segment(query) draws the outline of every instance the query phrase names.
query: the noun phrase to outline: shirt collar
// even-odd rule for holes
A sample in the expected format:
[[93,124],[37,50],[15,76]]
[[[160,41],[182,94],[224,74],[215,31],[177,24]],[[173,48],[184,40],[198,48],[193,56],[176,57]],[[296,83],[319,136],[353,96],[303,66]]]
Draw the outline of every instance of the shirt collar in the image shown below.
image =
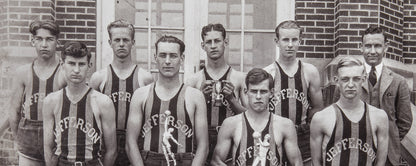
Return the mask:
[[[383,67],[383,63],[379,63],[381,64],[375,66],[376,72],[377,80],[379,80],[381,76],[381,72]],[[366,63],[364,63],[366,70],[367,75],[369,75],[369,73],[371,70],[371,66]]]

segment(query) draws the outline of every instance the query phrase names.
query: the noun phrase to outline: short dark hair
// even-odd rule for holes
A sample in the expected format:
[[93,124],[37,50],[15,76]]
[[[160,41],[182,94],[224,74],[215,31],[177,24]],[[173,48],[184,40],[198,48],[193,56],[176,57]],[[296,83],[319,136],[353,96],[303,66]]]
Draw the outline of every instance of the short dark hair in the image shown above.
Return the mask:
[[158,44],[161,42],[173,43],[177,43],[180,47],[180,53],[183,54],[185,50],[185,45],[183,41],[174,36],[166,35],[165,35],[160,38],[159,38],[155,44],[156,50],[157,53],[158,49]]
[[362,42],[364,37],[364,36],[370,34],[382,34],[384,37],[384,42],[387,42],[388,40],[384,29],[383,28],[376,25],[370,25],[364,32],[362,35]]
[[245,79],[245,83],[248,90],[249,86],[249,84],[254,84],[254,85],[258,84],[267,79],[269,83],[269,88],[270,90],[274,88],[274,83],[272,75],[270,74],[264,70],[260,68],[252,68],[248,73]]
[[338,75],[338,71],[340,68],[347,67],[358,66],[362,66],[364,70],[363,69],[363,73],[365,73],[365,67],[363,63],[363,62],[358,59],[351,56],[347,56],[347,57],[342,58],[337,64],[335,72],[336,75]]
[[37,30],[41,29],[45,29],[51,31],[49,32],[57,38],[58,38],[60,33],[59,26],[55,21],[51,20],[42,20],[44,21],[36,20],[38,21],[34,21],[29,25],[29,29],[30,33],[34,36],[37,35]]
[[207,32],[214,31],[222,32],[221,33],[224,40],[226,37],[226,31],[222,24],[216,23],[218,24],[209,24],[203,27],[201,32],[201,36],[202,40],[204,40],[206,35],[207,35]]
[[88,63],[90,62],[91,56],[91,55],[88,50],[86,45],[84,43],[76,41],[72,41],[65,43],[65,44],[63,48],[63,52],[62,50],[61,57],[64,62],[67,56],[71,56],[75,58],[81,58],[87,56]]
[[134,40],[135,34],[134,26],[130,23],[127,21],[123,19],[118,19],[120,20],[116,20],[110,23],[107,27],[107,29],[109,36],[110,40],[112,38],[111,31],[112,28],[128,28],[130,30],[130,34],[133,41]]
[[286,29],[298,29],[300,32],[300,38],[303,32],[303,30],[297,22],[293,20],[287,20],[282,22],[275,28],[275,33],[277,38],[279,39],[279,31],[281,28]]

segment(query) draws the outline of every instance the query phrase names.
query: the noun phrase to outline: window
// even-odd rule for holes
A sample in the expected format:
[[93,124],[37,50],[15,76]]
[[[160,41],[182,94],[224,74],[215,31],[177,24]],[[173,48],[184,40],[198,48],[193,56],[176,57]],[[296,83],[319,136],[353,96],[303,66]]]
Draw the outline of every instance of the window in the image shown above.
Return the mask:
[[[276,47],[274,41],[274,29],[279,22],[289,19],[294,19],[295,2],[284,0],[265,0],[261,1],[255,0],[124,0],[126,1],[116,0],[113,8],[110,4],[97,1],[98,10],[102,15],[97,22],[101,29],[102,34],[97,34],[97,39],[103,42],[97,42],[97,52],[99,64],[97,68],[101,68],[110,62],[105,58],[113,55],[106,55],[110,48],[106,41],[108,35],[105,28],[112,21],[116,19],[123,18],[134,24],[135,28],[135,35],[136,43],[133,52],[133,60],[143,68],[148,69],[155,69],[153,57],[155,50],[154,44],[159,37],[166,34],[173,35],[184,41],[186,45],[185,54],[185,64],[184,66],[185,78],[187,73],[196,72],[199,65],[200,59],[206,59],[205,53],[200,46],[201,41],[200,32],[203,26],[209,23],[219,23],[223,24],[227,31],[227,36],[229,39],[229,45],[226,50],[226,61],[235,69],[247,72],[250,69],[254,67],[263,67],[270,64],[274,60],[277,55]],[[101,55],[98,49],[102,50]]]

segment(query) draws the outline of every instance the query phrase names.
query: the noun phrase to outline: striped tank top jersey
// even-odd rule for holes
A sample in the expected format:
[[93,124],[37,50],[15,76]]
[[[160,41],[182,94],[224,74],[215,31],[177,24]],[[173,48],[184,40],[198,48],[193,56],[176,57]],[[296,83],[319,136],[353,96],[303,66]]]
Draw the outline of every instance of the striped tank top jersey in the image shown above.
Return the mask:
[[355,123],[350,121],[339,107],[338,105],[334,104],[333,105],[336,115],[336,123],[334,129],[327,145],[323,154],[323,160],[324,166],[370,166],[374,163],[376,156],[377,150],[373,141],[373,138],[370,120],[368,108],[367,104],[365,104],[365,111],[363,116],[359,122]]
[[[206,100],[207,108],[207,114],[208,126],[213,127],[221,126],[222,122],[228,117],[234,115],[234,113],[230,110],[223,104],[220,106],[219,107],[214,105],[214,100],[213,102],[210,98],[209,100]],[[230,77],[232,72],[232,68],[230,67],[229,67],[225,74],[217,81],[228,80],[230,80]],[[204,73],[203,77],[202,82],[205,82],[205,80],[213,80],[213,79],[208,73],[206,70],[206,68],[203,69]]]
[[[174,153],[185,153],[194,151],[194,132],[193,124],[187,111],[185,105],[185,94],[187,87],[186,85],[182,84],[179,91],[174,97],[167,101],[161,100],[157,95],[155,89],[156,85],[153,83],[151,86],[144,108],[144,116],[141,133],[139,137],[139,150],[145,150],[159,153],[163,153],[162,146],[162,142],[163,136],[165,129],[165,121],[167,117],[168,128],[173,128],[174,130],[172,133],[173,138],[178,141],[178,143],[183,145],[178,147],[172,140],[170,140],[171,150]],[[166,117],[165,111],[167,110],[171,111],[170,115]]]
[[43,121],[42,120],[42,111],[43,99],[50,93],[58,90],[63,87],[59,87],[58,83],[57,74],[59,69],[59,65],[56,66],[54,71],[52,75],[48,78],[45,80],[40,79],[36,74],[33,67],[34,63],[32,63],[31,70],[31,72],[28,72],[27,79],[31,81],[29,81],[29,85],[25,88],[23,101],[23,115],[26,119]]
[[[240,141],[236,150],[233,156],[233,161],[234,165],[239,166],[248,166],[252,165],[254,160],[256,156],[254,154],[257,150],[257,146],[253,145],[255,141],[253,137],[254,130],[251,126],[246,117],[246,113],[239,115],[242,119],[242,132]],[[282,147],[277,147],[274,139],[272,114],[269,114],[269,119],[267,124],[265,128],[261,132],[261,140],[263,141],[266,134],[270,135],[269,143],[270,145],[269,149],[266,154],[266,166],[278,166],[282,165],[282,152],[283,154]]]
[[78,103],[73,103],[68,99],[65,88],[59,92],[62,93],[62,97],[60,101],[60,106],[61,110],[56,112],[55,117],[54,131],[56,146],[55,154],[65,160],[72,161],[86,161],[96,159],[100,157],[101,146],[102,142],[102,133],[100,124],[93,112],[96,107],[95,98],[91,95],[94,90],[90,89],[88,91]]
[[107,70],[107,78],[103,87],[104,88],[100,88],[101,92],[109,96],[113,103],[116,110],[115,118],[116,120],[116,128],[118,129],[125,130],[127,125],[127,121],[129,114],[129,109],[132,95],[136,89],[140,87],[138,79],[138,73],[139,69],[136,65],[132,73],[125,79],[120,79],[114,71],[114,70],[110,63]]
[[302,68],[302,64],[300,60],[298,64],[298,69],[293,77],[289,77],[282,69],[280,65],[276,61],[276,70],[274,80],[275,88],[275,92],[274,96],[273,103],[275,107],[275,113],[284,117],[288,118],[293,121],[295,125],[306,124],[307,112],[310,106],[308,96],[308,89]]

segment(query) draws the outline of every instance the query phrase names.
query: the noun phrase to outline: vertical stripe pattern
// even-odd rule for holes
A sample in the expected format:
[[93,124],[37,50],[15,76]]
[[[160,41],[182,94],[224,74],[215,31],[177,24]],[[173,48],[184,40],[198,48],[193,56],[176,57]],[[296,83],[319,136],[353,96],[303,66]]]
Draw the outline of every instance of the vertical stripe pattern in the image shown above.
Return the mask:
[[118,77],[113,68],[111,64],[107,67],[107,79],[103,88],[102,93],[108,95],[113,102],[116,109],[115,120],[116,118],[116,128],[118,129],[125,130],[127,125],[127,121],[128,117],[131,98],[135,90],[139,88],[138,73],[139,69],[136,64],[135,68],[130,75],[126,79],[122,79]]
[[297,125],[306,124],[307,112],[309,108],[308,89],[302,68],[302,64],[300,60],[298,63],[298,69],[296,73],[295,73],[293,77],[289,77],[283,70],[280,65],[276,61],[276,70],[274,80],[275,88],[275,92],[274,96],[276,102],[274,102],[275,108],[275,113],[282,116],[290,119]]
[[[227,107],[223,104],[220,105],[222,106],[215,106],[215,104],[214,100],[208,99],[206,100],[207,108],[207,114],[208,126],[213,127],[221,126],[222,123],[225,119],[226,118],[233,115],[233,113],[232,111],[227,109]],[[215,81],[231,80],[230,79],[231,73],[231,67],[229,67],[225,74],[218,80]],[[204,73],[203,77],[204,77],[202,82],[205,82],[205,80],[214,80],[209,74],[206,70],[206,68],[203,69]]]
[[[183,146],[179,146],[170,140],[171,150],[174,153],[178,153],[193,152],[194,148],[194,133],[193,122],[190,117],[186,109],[185,94],[187,86],[186,87],[183,83],[175,96],[169,100],[165,101],[160,99],[157,95],[155,89],[155,84],[152,84],[149,93],[149,95],[146,101],[144,110],[144,117],[142,130],[139,138],[139,142],[143,142],[138,144],[143,146],[138,148],[142,150],[146,150],[155,152],[159,153],[163,153],[162,147],[162,143],[163,135],[165,131],[165,121],[167,117],[167,128],[172,128],[174,129],[172,133],[173,138],[178,141],[178,143]],[[170,115],[166,117],[165,113],[166,109],[170,111]]]
[[62,94],[60,105],[61,110],[55,115],[55,123],[54,125],[56,148],[55,154],[63,159],[71,161],[86,161],[96,159],[100,157],[100,153],[102,133],[93,112],[91,102],[92,98],[90,94],[92,93],[92,89],[89,89],[82,99],[76,103],[72,103],[68,98],[65,89],[61,90]]
[[34,63],[32,63],[31,70],[32,71],[28,73],[27,77],[29,84],[25,89],[23,109],[23,115],[26,119],[35,120],[42,120],[42,111],[43,101],[44,97],[48,95],[48,94],[61,88],[58,84],[58,79],[55,78],[56,74],[59,69],[59,65],[56,66],[53,72],[50,77],[45,80],[39,78],[35,72],[34,67]]
[[337,104],[332,104],[336,114],[336,123],[333,131],[328,143],[327,144],[323,153],[323,162],[325,166],[354,166],[358,165],[363,166],[369,166],[373,165],[376,156],[377,150],[373,141],[370,118],[367,104],[365,104],[365,109],[363,117],[357,123],[351,122],[348,118],[343,112]]
[[[254,130],[247,119],[245,112],[241,115],[242,125],[242,131],[241,138],[236,150],[233,153],[233,161],[234,165],[241,166],[247,166],[252,165],[255,158],[256,157],[254,153],[256,145],[254,145],[255,141],[253,137]],[[270,135],[269,143],[270,145],[268,152],[267,150],[266,164],[267,166],[276,165],[281,165],[282,157],[282,147],[277,146],[274,139],[273,124],[273,117],[270,113],[268,122],[264,129],[260,132],[261,134],[261,140],[263,141],[266,134]]]

